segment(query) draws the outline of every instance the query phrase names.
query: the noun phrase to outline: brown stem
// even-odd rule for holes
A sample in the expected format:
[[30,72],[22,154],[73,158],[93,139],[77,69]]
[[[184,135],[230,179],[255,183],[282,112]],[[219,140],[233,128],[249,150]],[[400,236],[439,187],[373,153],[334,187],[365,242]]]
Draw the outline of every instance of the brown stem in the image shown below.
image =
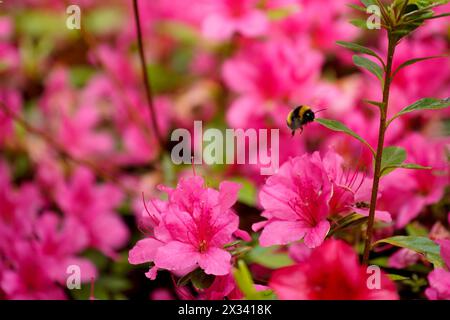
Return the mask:
[[144,52],[143,39],[138,6],[137,0],[133,0],[133,7],[136,27],[138,44],[138,48],[142,71],[145,87],[146,96],[151,118],[152,125],[154,129],[157,140],[161,149],[165,148],[164,147],[164,143],[160,133],[157,121],[155,109],[153,99],[152,89],[149,77],[146,68],[147,64]]
[[394,52],[395,52],[396,42],[390,34],[388,34],[389,43],[383,90],[383,104],[381,109],[380,107],[380,121],[378,142],[376,154],[373,183],[370,204],[368,223],[365,240],[365,244],[363,258],[363,264],[368,264],[369,255],[371,247],[375,214],[375,211],[381,173],[381,164],[386,128],[387,114],[390,90],[392,79],[392,67]]

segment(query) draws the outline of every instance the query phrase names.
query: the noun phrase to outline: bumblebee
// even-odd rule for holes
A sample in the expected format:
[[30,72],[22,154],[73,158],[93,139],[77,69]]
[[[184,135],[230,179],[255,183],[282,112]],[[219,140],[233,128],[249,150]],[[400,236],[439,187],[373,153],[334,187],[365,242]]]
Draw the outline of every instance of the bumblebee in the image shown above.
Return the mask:
[[302,131],[300,133],[304,132],[303,131],[303,126],[304,126],[309,123],[314,121],[315,117],[315,114],[309,106],[303,105],[299,105],[301,106],[298,106],[289,113],[287,117],[287,125],[292,131],[292,136],[294,136],[296,130],[299,129]]

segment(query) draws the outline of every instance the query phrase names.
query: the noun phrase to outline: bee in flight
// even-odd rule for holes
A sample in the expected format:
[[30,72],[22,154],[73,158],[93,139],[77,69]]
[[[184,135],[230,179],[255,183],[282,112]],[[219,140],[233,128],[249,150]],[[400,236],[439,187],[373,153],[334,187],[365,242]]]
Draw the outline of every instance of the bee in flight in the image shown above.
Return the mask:
[[[287,117],[287,123],[288,127],[292,130],[292,136],[294,136],[296,130],[299,129],[302,131],[300,133],[304,132],[303,131],[303,126],[307,125],[308,123],[313,122],[315,118],[315,114],[309,106],[303,105],[299,105],[301,106],[298,106],[289,113]],[[316,113],[324,110],[326,109],[323,109],[316,112]]]

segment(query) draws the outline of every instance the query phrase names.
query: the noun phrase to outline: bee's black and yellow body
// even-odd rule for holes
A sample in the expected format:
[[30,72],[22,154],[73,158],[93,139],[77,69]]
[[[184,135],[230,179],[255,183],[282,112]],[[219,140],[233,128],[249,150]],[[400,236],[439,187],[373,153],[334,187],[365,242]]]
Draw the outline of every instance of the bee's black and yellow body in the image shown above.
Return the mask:
[[314,113],[309,106],[303,105],[301,105],[292,110],[288,115],[287,119],[287,123],[288,127],[292,130],[292,135],[294,135],[296,130],[299,129],[303,132],[303,126],[309,123],[314,121],[315,117]]

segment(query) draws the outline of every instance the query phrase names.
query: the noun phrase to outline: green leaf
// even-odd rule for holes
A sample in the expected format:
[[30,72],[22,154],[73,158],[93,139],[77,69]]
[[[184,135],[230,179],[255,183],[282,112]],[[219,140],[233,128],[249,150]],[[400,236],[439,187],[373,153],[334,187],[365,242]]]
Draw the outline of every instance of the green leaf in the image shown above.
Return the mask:
[[376,106],[381,109],[384,107],[384,103],[382,102],[375,101],[369,100],[363,100],[365,103],[370,104]]
[[315,121],[325,127],[334,131],[341,132],[343,132],[355,138],[367,146],[371,151],[374,156],[375,156],[375,152],[373,148],[371,147],[369,143],[356,133],[347,127],[347,126],[340,122],[335,120],[319,118],[315,120]]
[[381,243],[387,243],[398,247],[407,248],[423,255],[430,262],[436,267],[443,267],[444,263],[440,255],[440,250],[439,245],[430,239],[425,237],[409,236],[396,236],[380,240],[374,243],[373,246],[375,246]]
[[248,260],[250,262],[259,264],[270,269],[276,269],[292,265],[294,263],[293,261],[286,252],[278,252],[279,247],[277,246],[267,247],[263,247],[257,246],[248,253],[246,257]]
[[195,287],[199,289],[206,289],[210,287],[214,281],[215,280],[215,276],[214,275],[206,274],[202,269],[198,268],[199,269],[196,269],[191,277],[191,281],[194,286]]
[[376,4],[375,0],[361,0],[361,4],[362,2],[366,8],[367,7],[371,5],[376,5]]
[[353,9],[366,13],[366,8],[358,5],[352,4],[347,4],[347,6]]
[[444,56],[431,56],[429,57],[425,57],[413,59],[407,61],[401,64],[394,72],[392,76],[392,77],[396,77],[395,76],[401,69],[419,62],[431,59],[440,58],[446,57]]
[[422,236],[426,237],[428,234],[428,229],[421,225],[417,222],[414,222],[409,224],[404,228],[409,236]]
[[366,20],[358,19],[351,19],[349,22],[353,25],[359,28],[363,29],[367,29],[367,24]]
[[366,217],[357,213],[351,213],[344,217],[343,217],[336,221],[332,228],[330,230],[328,235],[332,235],[338,231],[351,227],[355,227],[367,221],[368,217]]
[[338,45],[353,51],[369,55],[374,57],[378,59],[382,64],[384,67],[384,63],[382,59],[379,55],[369,48],[362,46],[358,44],[349,42],[342,41],[338,41],[336,42]]
[[372,61],[366,58],[359,56],[355,55],[354,57],[353,55],[353,62],[358,66],[366,69],[373,74],[381,81],[383,81],[383,70],[379,65]]
[[433,167],[418,165],[419,164],[407,163],[401,165],[400,168],[416,170],[431,170],[432,168]]
[[393,281],[401,281],[410,279],[409,277],[401,276],[403,275],[393,274],[388,274],[388,277]]
[[436,110],[443,109],[450,106],[450,98],[444,99],[424,98],[417,101],[411,105],[405,108],[398,113],[394,116],[388,121],[387,125],[390,125],[391,122],[397,118],[403,115],[414,111],[423,110]]
[[392,146],[391,146],[384,148],[383,151],[381,163],[381,174],[382,176],[387,174],[393,171],[397,167],[403,163],[406,159],[406,151],[404,148]]
[[243,260],[239,260],[237,264],[239,268],[234,268],[233,273],[235,280],[239,288],[244,295],[245,299],[250,300],[261,300],[272,299],[271,293],[266,290],[260,292],[256,290],[251,274]]
[[410,163],[401,163],[403,164],[395,165],[389,165],[385,167],[382,167],[381,172],[381,176],[387,175],[389,173],[396,169],[401,169],[420,170],[430,170],[433,168],[431,167],[427,167],[416,164]]

